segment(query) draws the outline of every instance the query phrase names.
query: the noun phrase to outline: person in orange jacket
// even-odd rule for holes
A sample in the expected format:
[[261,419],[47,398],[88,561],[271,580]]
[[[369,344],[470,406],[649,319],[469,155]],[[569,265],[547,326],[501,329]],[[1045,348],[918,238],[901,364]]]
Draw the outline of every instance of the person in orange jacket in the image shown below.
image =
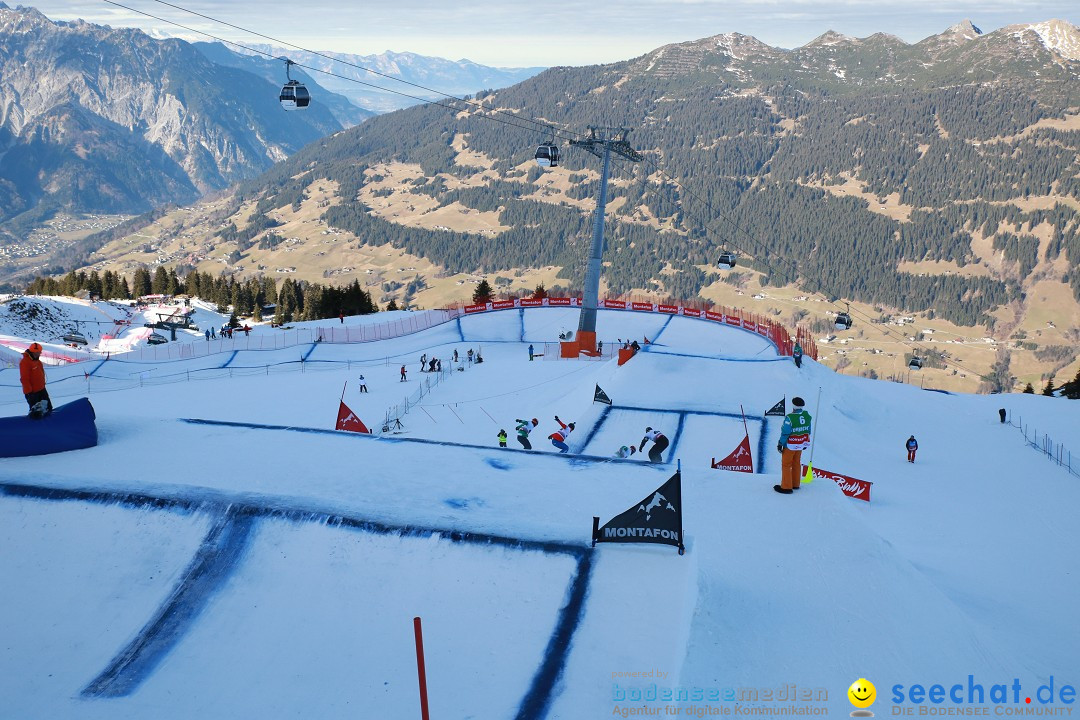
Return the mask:
[[44,415],[52,412],[53,408],[50,398],[46,389],[46,379],[43,365],[40,360],[42,346],[38,343],[34,342],[26,349],[20,362],[20,378],[25,398],[31,410],[31,414],[35,414],[35,406],[43,400],[46,404],[46,409],[39,414]]

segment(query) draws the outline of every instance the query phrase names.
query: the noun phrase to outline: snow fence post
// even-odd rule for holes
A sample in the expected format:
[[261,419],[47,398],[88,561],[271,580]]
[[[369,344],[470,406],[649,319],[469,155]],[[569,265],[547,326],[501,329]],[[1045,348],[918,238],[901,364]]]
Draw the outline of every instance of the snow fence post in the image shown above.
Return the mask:
[[415,640],[417,661],[421,714],[422,720],[429,720],[428,700],[427,695],[426,675],[423,646],[421,622],[420,616],[413,619]]

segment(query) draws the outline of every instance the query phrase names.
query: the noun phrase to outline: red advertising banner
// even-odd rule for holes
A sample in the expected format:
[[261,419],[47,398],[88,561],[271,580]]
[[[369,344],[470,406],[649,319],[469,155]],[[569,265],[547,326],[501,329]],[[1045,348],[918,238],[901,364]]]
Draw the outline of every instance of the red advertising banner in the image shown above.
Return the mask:
[[705,314],[706,319],[709,320],[721,322],[724,322],[724,314],[712,311],[706,311]]
[[698,309],[687,308],[683,308],[681,313],[685,316],[690,317],[700,318],[702,314],[702,311]]
[[657,306],[659,313],[678,314],[679,306],[662,304]]
[[603,307],[611,309],[626,309],[627,305],[626,301],[604,300]]
[[747,434],[734,451],[721,461],[717,462],[713,458],[712,465],[712,469],[722,469],[731,471],[753,473],[753,464],[750,446],[750,441]]
[[370,433],[370,431],[358,417],[350,410],[346,404],[342,401],[340,405],[335,429],[340,430],[363,433]]
[[549,306],[570,306],[572,305],[571,301],[572,299],[568,297],[549,297],[547,299]]
[[486,311],[488,308],[487,304],[478,304],[476,305],[471,305],[465,306],[464,311],[467,314],[481,312]]
[[653,311],[654,307],[652,303],[638,302],[632,302],[631,309],[639,311]]
[[502,301],[492,301],[491,306],[492,310],[510,309],[515,307],[515,300],[504,300]]
[[[817,467],[813,467],[813,473],[814,477],[819,478],[830,479],[836,482],[840,487],[844,494],[850,497],[870,502],[871,487],[872,482],[857,479],[841,474],[823,470]],[[806,466],[804,464],[801,469],[804,475],[806,471]]]
[[538,307],[543,306],[544,300],[540,298],[522,298],[520,302],[521,307]]
[[741,324],[742,328],[753,331],[755,328],[755,324],[752,320],[746,319],[742,319]]
[[728,315],[724,315],[723,322],[729,325],[737,327],[741,327],[741,319],[737,316]]

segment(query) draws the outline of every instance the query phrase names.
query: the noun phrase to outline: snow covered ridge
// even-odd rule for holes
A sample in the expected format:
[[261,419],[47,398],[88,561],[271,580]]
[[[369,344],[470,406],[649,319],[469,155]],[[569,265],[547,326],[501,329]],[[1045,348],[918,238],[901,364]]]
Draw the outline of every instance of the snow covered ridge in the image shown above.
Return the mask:
[[1080,61],[1080,29],[1064,20],[1054,19],[1039,23],[1020,25],[1012,25],[1002,28],[1001,32],[1007,33],[1021,39],[1026,32],[1034,32],[1047,49],[1069,60]]

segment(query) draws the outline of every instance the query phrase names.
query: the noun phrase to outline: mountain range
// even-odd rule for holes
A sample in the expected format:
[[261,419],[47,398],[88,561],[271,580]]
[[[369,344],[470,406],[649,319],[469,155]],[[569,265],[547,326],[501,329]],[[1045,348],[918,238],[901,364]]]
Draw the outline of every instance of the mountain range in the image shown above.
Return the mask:
[[366,55],[331,52],[311,52],[266,45],[252,45],[252,49],[274,57],[286,57],[316,72],[322,86],[349,99],[356,106],[379,114],[408,107],[424,101],[439,100],[447,95],[456,96],[470,95],[480,90],[508,87],[544,71],[543,67],[501,68],[481,65],[468,60],[451,60],[408,52],[388,52]]
[[[293,74],[307,85],[315,99],[304,113],[284,113],[276,98],[285,77],[285,64],[268,56],[236,53],[219,43],[190,43],[175,39],[155,39],[136,29],[101,26],[83,22],[54,22],[33,8],[12,9],[0,1],[0,243],[25,242],[32,230],[55,213],[142,213],[164,204],[183,204],[258,174],[307,144],[413,100],[388,93],[375,93],[384,100],[365,102],[366,88],[344,97],[319,83],[326,76],[335,87],[362,88],[356,83],[294,68]],[[514,81],[537,70],[506,71],[408,54],[352,58],[417,81],[446,82],[455,92],[467,87],[469,92]],[[311,53],[303,57],[326,68],[332,63]],[[362,74],[358,69],[342,65],[344,73]]]

